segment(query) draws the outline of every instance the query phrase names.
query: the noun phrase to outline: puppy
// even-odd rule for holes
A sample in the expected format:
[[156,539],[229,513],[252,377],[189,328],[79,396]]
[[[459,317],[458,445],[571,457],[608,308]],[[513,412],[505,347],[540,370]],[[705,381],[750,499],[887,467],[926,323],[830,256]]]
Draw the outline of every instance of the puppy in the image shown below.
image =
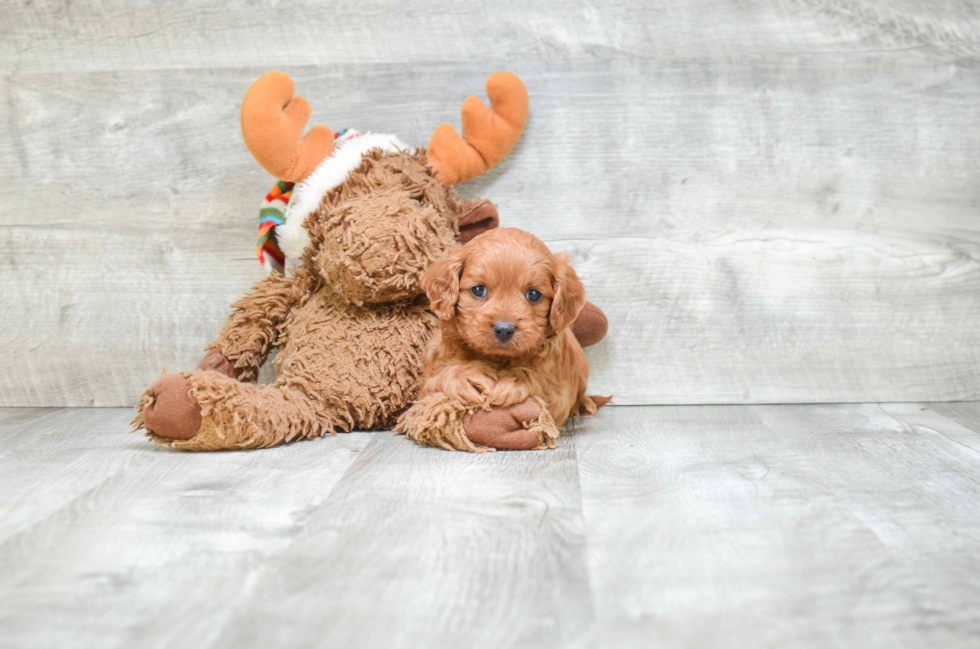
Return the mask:
[[430,341],[419,399],[400,419],[395,430],[422,444],[467,451],[554,448],[560,427],[571,415],[594,414],[609,398],[585,396],[589,368],[582,349],[570,327],[586,303],[584,287],[564,254],[554,255],[535,235],[512,228],[499,228],[485,232],[433,264],[423,278],[423,286],[441,329]]

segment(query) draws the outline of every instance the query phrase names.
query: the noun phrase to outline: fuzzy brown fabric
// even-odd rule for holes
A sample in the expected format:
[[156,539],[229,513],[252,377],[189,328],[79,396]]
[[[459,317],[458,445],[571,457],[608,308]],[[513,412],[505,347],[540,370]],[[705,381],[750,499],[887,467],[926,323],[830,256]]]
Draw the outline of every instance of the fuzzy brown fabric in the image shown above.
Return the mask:
[[572,326],[573,333],[583,348],[599,343],[604,338],[608,330],[608,321],[605,315],[600,309],[590,302],[586,302],[585,305]]
[[[389,428],[416,397],[422,369],[422,349],[437,326],[420,285],[427,266],[456,246],[460,219],[480,211],[495,218],[496,212],[485,200],[465,201],[431,175],[422,149],[413,153],[386,153],[376,150],[365,153],[362,164],[344,183],[327,194],[306,223],[312,242],[305,252],[303,269],[289,276],[271,275],[258,282],[251,293],[233,305],[234,310],[197,371],[165,376],[141,397],[134,428],[145,428],[154,441],[189,450],[263,447],[340,430]],[[275,363],[277,380],[268,386],[251,385],[273,345],[281,349]],[[184,430],[194,422],[195,410],[200,421],[192,435]],[[172,408],[160,409],[161,399]],[[189,406],[188,394],[197,408]]]
[[467,242],[482,233],[499,226],[499,217],[496,207],[489,203],[480,206],[475,210],[460,219],[459,224],[460,233],[459,238],[461,242]]
[[[258,282],[250,293],[233,305],[234,310],[197,370],[164,377],[140,397],[133,430],[145,429],[152,441],[188,450],[259,448],[344,430],[390,428],[417,397],[423,368],[423,350],[439,324],[429,309],[420,281],[431,264],[458,246],[461,222],[481,228],[496,226],[496,209],[485,200],[464,200],[434,178],[422,149],[412,152],[392,153],[370,150],[345,182],[324,196],[319,208],[305,221],[312,240],[303,255],[303,268],[288,276],[272,274]],[[277,379],[273,384],[257,386],[252,383],[272,346],[280,348],[275,363]],[[544,446],[550,445],[547,425],[527,424]],[[461,431],[458,444],[476,450]],[[462,431],[462,413],[445,412],[446,417],[458,417]]]

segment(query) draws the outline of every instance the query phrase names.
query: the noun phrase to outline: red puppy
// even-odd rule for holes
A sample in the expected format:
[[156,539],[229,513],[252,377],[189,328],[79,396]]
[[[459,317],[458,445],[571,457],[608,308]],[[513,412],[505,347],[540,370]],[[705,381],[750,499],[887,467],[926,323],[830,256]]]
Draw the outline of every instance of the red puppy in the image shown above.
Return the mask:
[[564,254],[553,255],[537,237],[518,229],[498,228],[479,235],[430,267],[422,281],[433,311],[440,319],[440,332],[430,341],[419,400],[401,418],[396,429],[422,444],[462,450],[554,448],[560,426],[571,416],[594,413],[610,399],[585,396],[589,368],[581,346],[570,328],[586,303],[584,287]]

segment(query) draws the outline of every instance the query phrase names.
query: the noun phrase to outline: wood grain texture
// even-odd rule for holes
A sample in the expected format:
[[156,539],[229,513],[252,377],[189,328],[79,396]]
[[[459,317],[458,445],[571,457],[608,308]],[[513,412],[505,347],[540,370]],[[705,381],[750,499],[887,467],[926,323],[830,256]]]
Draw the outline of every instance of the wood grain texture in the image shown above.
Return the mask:
[[949,59],[980,53],[976,38],[980,25],[980,11],[975,5],[954,0],[787,0],[771,2],[724,0],[651,1],[609,0],[601,3],[509,0],[494,2],[438,0],[409,6],[394,0],[344,1],[322,6],[293,0],[254,2],[234,0],[216,5],[170,0],[113,0],[97,3],[74,3],[61,0],[13,3],[8,9],[0,51],[0,73],[86,71],[173,68],[214,68],[250,65],[272,67],[404,61],[413,65],[451,61],[659,59],[682,58],[779,57],[803,52],[890,51],[920,48]]
[[284,446],[269,452],[181,453],[123,434],[130,410],[60,410],[6,432],[0,438],[0,471],[6,479],[0,502],[0,646],[197,646],[201,647],[336,646],[384,647],[585,647],[595,642],[574,447],[570,439],[553,452],[474,455],[422,448],[391,433],[355,433]]
[[5,476],[0,503],[0,647],[42,646],[57,647],[209,646],[234,618],[236,601],[249,596],[267,557],[286,549],[304,528],[309,514],[318,507],[373,436],[368,433],[350,434],[260,453],[237,452],[196,454],[174,451],[125,434],[132,409],[58,410],[0,433],[0,475]]
[[[269,67],[284,67],[313,105],[313,122],[394,133],[422,145],[438,122],[456,120],[463,97],[480,90],[487,72],[504,66],[523,76],[531,93],[532,115],[523,139],[505,163],[460,190],[496,201],[504,224],[529,229],[557,248],[572,248],[593,300],[609,312],[613,326],[608,340],[591,351],[595,392],[616,394],[618,404],[980,399],[980,333],[968,325],[980,318],[980,221],[980,79],[977,7],[955,2],[824,0],[775,3],[691,2],[679,4],[616,2],[607,6],[514,4],[493,8],[471,2],[394,12],[372,1],[346,7],[350,20],[329,20],[315,8],[307,21],[268,21],[293,7],[234,3],[222,10],[174,2],[150,5],[33,3],[14,6],[1,70],[0,221],[9,241],[0,270],[0,406],[129,405],[160,371],[194,367],[234,300],[262,273],[252,253],[257,205],[272,180],[251,160],[238,134],[238,105],[248,84]],[[279,29],[281,49],[266,47]],[[426,39],[407,38],[427,24]],[[302,25],[305,37],[285,38]],[[391,38],[365,38],[365,29]]]
[[586,562],[574,443],[563,439],[554,452],[469,454],[422,448],[403,437],[383,433],[376,436],[334,490],[329,501],[310,516],[304,533],[266,567],[255,588],[265,596],[245,602],[237,613],[240,622],[226,629],[216,647],[269,646],[281,638],[282,628],[300,628],[303,639],[325,646],[399,647],[593,647],[595,628]]
[[944,403],[929,403],[924,405],[938,414],[972,430],[976,431],[980,431],[980,403],[976,402],[946,402]]
[[[388,432],[346,434],[254,452],[180,453],[125,434],[131,409],[0,410],[0,647],[448,647],[852,647],[967,647],[980,635],[980,556],[980,433],[939,413],[947,404],[622,407],[576,421],[554,451],[474,455],[422,448]],[[954,404],[953,411],[976,414],[980,405]]]
[[575,433],[592,579],[601,645],[611,647],[649,646],[672,647],[803,647],[854,646],[871,647],[972,646],[980,633],[977,544],[980,540],[979,435],[914,404],[865,405],[618,408],[581,422]]
[[729,233],[552,242],[552,246],[571,249],[591,294],[608,297],[598,300],[611,320],[608,341],[590,350],[592,393],[616,395],[616,403],[816,403],[840,400],[895,400],[938,391],[951,399],[971,399],[980,394],[980,328],[976,327],[980,279],[980,238],[924,236],[896,232],[745,230]]

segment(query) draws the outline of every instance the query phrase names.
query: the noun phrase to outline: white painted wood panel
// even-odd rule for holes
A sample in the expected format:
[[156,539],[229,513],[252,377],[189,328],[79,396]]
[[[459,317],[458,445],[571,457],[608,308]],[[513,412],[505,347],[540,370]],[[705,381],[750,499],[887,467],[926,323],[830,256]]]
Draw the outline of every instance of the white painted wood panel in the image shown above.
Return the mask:
[[131,409],[60,410],[0,431],[0,598],[0,646],[90,647],[211,646],[236,618],[237,603],[249,596],[270,556],[284,551],[304,528],[309,514],[327,500],[332,489],[374,436],[370,433],[356,433],[261,452],[185,453],[155,445],[137,435],[126,436]]
[[[317,123],[395,132],[421,145],[440,121],[455,121],[463,97],[480,90],[486,73],[503,65],[523,76],[531,92],[532,114],[525,136],[505,164],[460,189],[496,201],[505,224],[531,230],[556,247],[573,248],[593,299],[613,317],[611,336],[592,352],[594,391],[615,394],[619,404],[974,399],[980,397],[978,250],[980,239],[980,72],[975,63],[976,8],[959,3],[841,2],[821,3],[615,3],[608,11],[575,5],[548,22],[544,8],[504,6],[496,14],[475,2],[408,12],[399,30],[428,21],[448,35],[423,52],[416,40],[360,38],[368,20],[332,21],[331,38],[321,38],[319,18],[310,21],[312,34],[263,59],[253,35],[270,8],[234,5],[222,13],[194,5],[23,5],[10,23],[0,106],[0,217],[7,243],[0,267],[0,405],[129,405],[160,371],[193,367],[234,301],[262,273],[253,255],[256,206],[272,181],[250,158],[238,135],[238,102],[251,81],[270,67],[285,67],[312,103]],[[487,25],[516,55],[476,54],[479,38],[464,39],[441,20]],[[384,23],[382,5],[368,3],[346,8]]]
[[580,422],[575,433],[590,565],[601,644],[607,647],[828,647],[964,647],[973,645],[980,627],[975,613],[980,602],[975,576],[980,564],[974,549],[980,541],[980,435],[913,404],[619,408]]
[[253,452],[188,453],[157,446],[138,436],[125,436],[130,409],[0,409],[0,647],[260,647],[276,646],[443,647],[827,647],[972,647],[979,631],[980,447],[975,404],[903,404],[621,407],[578,420],[553,451],[474,455],[423,448],[387,432],[345,434]]
[[929,403],[924,405],[940,415],[972,430],[976,431],[980,431],[980,403],[976,402],[948,402],[944,403]]
[[19,411],[0,421],[20,421],[0,434],[0,629],[0,646],[132,647],[137,646],[253,647],[323,645],[373,647],[594,647],[595,636],[573,441],[545,453],[454,454],[417,445],[390,432],[343,434],[255,452],[194,453],[175,451],[125,433],[129,409],[65,409],[31,419]]
[[619,238],[553,242],[554,247],[571,249],[589,290],[610,317],[609,341],[589,350],[592,393],[616,395],[618,403],[804,403],[908,400],[919,394],[940,393],[948,399],[975,399],[980,393],[980,254],[980,238],[921,236],[899,231],[810,230],[792,229]]
[[262,596],[248,598],[236,610],[237,623],[226,627],[215,647],[269,646],[281,641],[283,629],[293,627],[301,637],[325,646],[398,647],[594,647],[595,623],[585,555],[586,547],[573,442],[562,439],[554,452],[473,454],[446,452],[418,446],[403,437],[379,432],[324,503],[308,516],[305,527],[285,551],[268,561],[253,589]]
[[64,0],[40,0],[10,5],[0,46],[0,73],[84,71],[172,68],[204,68],[406,62],[416,64],[451,61],[576,60],[648,58],[772,58],[805,53],[830,53],[924,49],[951,59],[980,53],[975,36],[980,28],[980,11],[974,3],[949,0],[786,0],[742,2],[735,0],[608,0],[598,2],[439,0],[408,4],[395,0],[345,1],[319,5],[291,0],[250,2],[235,0],[218,4],[168,0],[110,0],[97,3],[77,3]]

